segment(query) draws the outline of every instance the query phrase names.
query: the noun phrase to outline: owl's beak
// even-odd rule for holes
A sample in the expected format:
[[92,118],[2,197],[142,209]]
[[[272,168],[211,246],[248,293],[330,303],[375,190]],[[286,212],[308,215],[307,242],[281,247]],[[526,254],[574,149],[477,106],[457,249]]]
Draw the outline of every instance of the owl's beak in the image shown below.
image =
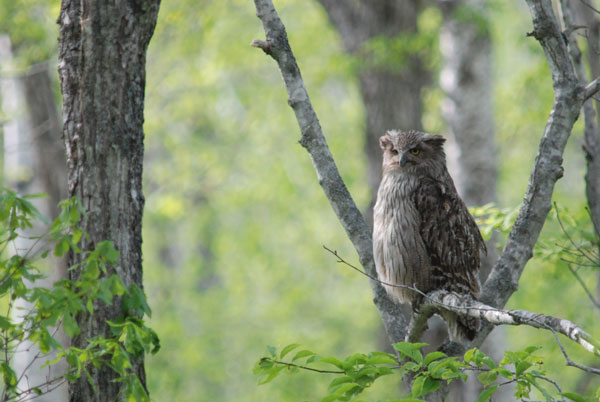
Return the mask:
[[405,153],[400,153],[398,156],[398,163],[400,167],[403,167],[406,163],[407,159],[405,155]]

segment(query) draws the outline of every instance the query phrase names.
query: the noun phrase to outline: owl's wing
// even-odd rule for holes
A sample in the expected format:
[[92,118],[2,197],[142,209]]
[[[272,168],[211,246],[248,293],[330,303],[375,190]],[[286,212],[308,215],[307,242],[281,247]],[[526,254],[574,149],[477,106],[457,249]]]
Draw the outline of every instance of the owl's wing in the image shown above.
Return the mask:
[[477,275],[480,263],[480,250],[485,251],[485,245],[475,221],[468,211],[466,205],[458,195],[451,179],[449,184],[433,178],[425,178],[414,194],[414,201],[421,218],[421,225],[420,234],[427,250],[433,270],[434,288],[469,294],[476,298],[479,292],[479,284]]

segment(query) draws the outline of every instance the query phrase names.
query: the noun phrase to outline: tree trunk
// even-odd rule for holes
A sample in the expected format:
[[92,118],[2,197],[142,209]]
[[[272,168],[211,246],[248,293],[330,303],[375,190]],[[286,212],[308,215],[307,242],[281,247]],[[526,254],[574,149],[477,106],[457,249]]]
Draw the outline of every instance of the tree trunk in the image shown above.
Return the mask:
[[380,60],[374,60],[368,48],[369,41],[378,38],[390,40],[403,35],[407,37],[418,34],[417,27],[417,16],[421,9],[421,1],[415,0],[398,1],[392,0],[362,1],[340,0],[320,0],[332,23],[340,33],[346,52],[360,59],[362,63],[358,73],[361,92],[366,113],[365,150],[368,162],[368,182],[373,195],[373,201],[365,215],[370,226],[372,226],[372,208],[381,178],[381,153],[378,140],[388,129],[421,130],[422,104],[421,91],[429,79],[429,74],[416,54],[402,54],[399,61],[393,56]]
[[[119,267],[112,267],[110,274],[117,272],[125,286],[136,285],[142,288],[141,228],[144,199],[142,191],[143,133],[143,116],[146,50],[155,27],[160,0],[130,0],[119,2],[104,2],[63,0],[60,13],[59,68],[63,98],[63,130],[67,153],[69,194],[80,199],[87,214],[81,221],[82,228],[91,236],[82,240],[81,250],[92,250],[100,241],[111,240],[120,254]],[[108,366],[100,369],[90,367],[92,381],[99,391],[95,392],[84,376],[70,386],[70,401],[115,401],[120,399],[122,383],[114,382],[115,375]],[[120,303],[109,305],[97,304],[93,315],[83,314],[76,318],[82,333],[71,340],[74,346],[85,347],[88,339],[98,335],[111,336],[106,321],[124,316]],[[144,361],[138,361],[134,369],[145,386]],[[82,254],[69,254],[70,265],[80,263]],[[79,270],[72,270],[69,275],[76,280],[79,274]]]

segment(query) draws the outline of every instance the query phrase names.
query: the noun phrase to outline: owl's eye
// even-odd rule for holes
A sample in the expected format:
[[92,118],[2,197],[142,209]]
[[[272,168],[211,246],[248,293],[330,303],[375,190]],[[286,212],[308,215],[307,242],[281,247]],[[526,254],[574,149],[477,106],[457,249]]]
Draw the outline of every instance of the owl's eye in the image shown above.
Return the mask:
[[390,152],[394,155],[398,155],[398,150],[394,149]]
[[414,148],[410,150],[410,153],[414,155],[418,155],[420,153],[420,149],[418,148]]

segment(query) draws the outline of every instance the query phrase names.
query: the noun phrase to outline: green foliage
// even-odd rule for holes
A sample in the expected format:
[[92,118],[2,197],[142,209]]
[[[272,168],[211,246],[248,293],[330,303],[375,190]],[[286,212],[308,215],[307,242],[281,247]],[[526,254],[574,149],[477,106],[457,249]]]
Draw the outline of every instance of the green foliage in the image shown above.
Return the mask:
[[478,226],[485,241],[489,240],[495,231],[506,234],[510,231],[519,212],[519,208],[497,208],[493,202],[485,205],[470,208],[470,212],[474,217]]
[[461,359],[436,351],[424,355],[421,349],[427,344],[419,343],[400,342],[393,345],[398,354],[397,356],[381,352],[372,352],[368,354],[356,353],[342,360],[332,357],[324,357],[308,350],[300,350],[290,361],[283,358],[299,344],[293,344],[283,347],[279,353],[275,347],[267,347],[268,354],[255,363],[253,372],[259,379],[260,385],[269,383],[282,373],[295,374],[301,371],[324,374],[334,374],[335,378],[329,384],[326,395],[320,402],[345,401],[358,401],[358,396],[383,376],[394,374],[400,378],[409,378],[412,383],[411,390],[403,398],[388,400],[388,402],[408,402],[423,401],[427,395],[456,380],[466,381],[468,372],[476,372],[478,381],[484,386],[476,402],[489,401],[501,385],[516,384],[514,397],[522,400],[531,398],[532,390],[536,390],[549,402],[562,400],[561,395],[577,402],[591,400],[576,393],[561,393],[555,381],[547,378],[543,368],[543,358],[535,353],[542,348],[538,346],[531,346],[519,351],[506,351],[502,360],[498,363],[477,348],[469,349]]
[[[80,253],[85,257],[79,265],[70,267],[81,271],[78,280],[60,279],[52,288],[36,287],[36,281],[42,277],[37,266],[40,260],[47,257],[49,249],[30,256],[33,249],[25,250],[23,254],[9,254],[9,246],[20,236],[19,231],[31,227],[36,219],[43,219],[27,197],[20,197],[10,190],[2,189],[0,193],[0,246],[2,253],[0,260],[0,299],[7,300],[8,304],[6,311],[0,314],[0,347],[2,351],[0,361],[4,392],[2,401],[22,399],[29,395],[44,393],[45,388],[61,381],[61,377],[49,378],[47,383],[30,389],[16,388],[22,373],[16,373],[11,361],[12,355],[22,342],[32,342],[45,354],[52,350],[56,352],[56,359],[46,363],[51,366],[64,359],[69,366],[65,378],[72,382],[84,375],[95,387],[88,374],[91,367],[109,366],[117,375],[117,380],[124,383],[124,395],[128,400],[145,401],[148,397],[136,374],[132,370],[133,362],[143,357],[144,353],[156,353],[160,347],[157,334],[143,322],[142,316],[151,314],[142,291],[135,285],[126,288],[117,274],[109,275],[107,267],[118,269],[119,254],[110,241],[100,242],[94,250],[88,251],[80,249],[79,245],[82,238],[88,237],[77,224],[84,213],[79,200],[72,199],[61,202],[61,215],[51,224],[47,234],[35,238],[36,243],[47,242],[49,248],[53,243],[53,254],[60,258],[68,252]],[[116,297],[122,297],[123,316],[109,323],[112,337],[97,336],[90,340],[84,349],[62,345],[55,336],[57,327],[61,327],[70,338],[81,333],[76,317],[87,313],[92,314],[97,303],[112,304]],[[18,312],[19,319],[14,318],[14,306],[18,299],[26,301],[33,308]]]
[[9,34],[16,59],[17,66],[27,66],[48,60],[56,53],[58,32],[58,27],[55,22],[57,17],[60,3],[58,0],[0,0],[0,33]]

